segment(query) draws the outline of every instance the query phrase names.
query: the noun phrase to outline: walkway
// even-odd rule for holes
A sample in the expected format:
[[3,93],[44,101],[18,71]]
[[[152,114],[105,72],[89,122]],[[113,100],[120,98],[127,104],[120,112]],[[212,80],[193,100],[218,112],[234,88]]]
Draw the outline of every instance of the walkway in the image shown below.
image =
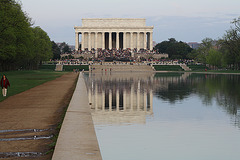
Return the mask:
[[57,124],[59,123],[64,110],[68,105],[72,96],[75,87],[75,83],[77,78],[77,74],[72,73],[68,73],[52,81],[50,81],[38,86],[21,93],[14,96],[8,97],[7,99],[0,103],[0,158],[20,159],[49,160],[51,159],[52,153],[45,155],[45,153],[51,149],[49,145],[53,142],[50,138],[56,131]]
[[90,109],[88,99],[87,91],[83,76],[84,75],[80,74],[75,91],[73,95],[66,114],[57,142],[53,156],[52,160],[70,160],[68,159],[75,160],[102,160],[99,147],[94,128]]

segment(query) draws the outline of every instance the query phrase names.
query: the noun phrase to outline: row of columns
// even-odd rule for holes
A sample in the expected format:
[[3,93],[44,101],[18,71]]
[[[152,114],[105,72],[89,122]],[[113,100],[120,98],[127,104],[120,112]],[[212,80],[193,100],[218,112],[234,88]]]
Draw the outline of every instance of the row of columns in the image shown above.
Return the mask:
[[[137,91],[137,94],[134,93],[134,89],[132,85],[130,95],[129,94],[128,95],[126,90],[123,90],[123,111],[126,111],[127,108],[130,108],[130,110],[133,110],[135,104],[138,112],[139,110],[140,112],[140,108],[143,108],[143,111],[148,111],[148,105],[151,113],[153,109],[153,107],[152,100],[153,102],[153,94],[151,89],[149,93],[147,96],[147,92],[141,93],[140,92],[140,87]],[[90,88],[88,92],[89,96],[89,104],[91,104],[95,109],[96,111],[101,105],[101,110],[105,111],[105,92],[106,91],[102,90],[102,93],[98,93],[98,90],[96,85],[95,88],[95,92],[92,92]],[[112,111],[113,104],[112,103],[113,95],[112,90],[109,90],[108,99],[109,106],[109,110],[107,111]],[[120,111],[119,107],[120,105],[120,95],[119,90],[116,90],[116,111]],[[136,102],[132,101],[136,98]],[[141,101],[143,98],[143,104]],[[129,100],[128,98],[130,98],[130,102]]]
[[[120,41],[119,43],[120,38],[119,36],[120,32],[98,32],[94,32],[95,33],[95,37],[94,44],[95,44],[94,48],[97,49],[98,47],[98,33],[101,33],[102,37],[102,43],[101,48],[104,49],[105,49],[105,33],[109,33],[109,49],[112,49],[112,33],[116,33],[116,49],[120,49]],[[85,48],[88,48],[88,50],[91,50],[91,34],[92,32],[81,32],[82,36],[81,46],[81,50],[85,50]],[[152,35],[154,33],[150,32],[143,32],[144,35],[143,42],[144,40],[143,45],[144,43],[143,49],[147,49],[147,38],[146,40],[147,33],[149,33],[149,45],[148,49],[152,50],[153,48],[153,40]],[[75,50],[78,50],[79,48],[79,34],[77,31],[75,34]],[[141,32],[136,32],[137,34],[137,48],[138,50],[141,49],[140,46],[140,33],[143,33]],[[126,49],[126,35],[128,32],[121,32],[122,33],[123,33],[123,49]],[[130,49],[134,49],[133,46],[133,33],[136,33],[134,32],[130,32]],[[85,46],[85,33],[88,33],[88,46]]]

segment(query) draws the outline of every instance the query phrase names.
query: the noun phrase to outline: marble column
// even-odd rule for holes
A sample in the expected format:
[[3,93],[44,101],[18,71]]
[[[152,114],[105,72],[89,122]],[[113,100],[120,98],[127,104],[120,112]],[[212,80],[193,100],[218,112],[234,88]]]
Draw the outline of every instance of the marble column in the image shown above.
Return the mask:
[[153,92],[151,88],[150,93],[150,111],[153,112]]
[[127,107],[127,101],[126,103],[127,97],[126,90],[124,88],[123,93],[123,110],[126,111]]
[[133,50],[133,32],[130,32],[130,40],[131,38],[130,43],[130,49]]
[[119,111],[119,90],[117,88],[116,95],[116,109],[118,113]]
[[98,32],[95,32],[95,48],[97,51],[98,45]]
[[150,50],[153,50],[153,32],[150,32]]
[[102,32],[102,49],[105,49],[105,32]]
[[96,83],[95,86],[95,110],[98,110],[98,87]]
[[140,108],[140,79],[138,82],[137,96],[137,109],[139,112]]
[[140,32],[137,32],[137,50],[140,50],[140,45],[139,47],[140,44],[140,40],[139,42],[140,38]]
[[131,87],[131,91],[130,100],[130,106],[131,112],[133,109],[134,103],[133,105],[134,101],[134,87],[132,83]]
[[109,90],[109,111],[112,111],[112,92],[113,91]]
[[119,32],[116,32],[116,49],[119,49]]
[[144,100],[143,98],[144,102],[143,101],[144,104],[144,111],[147,111],[147,90],[144,90]]
[[84,40],[84,34],[86,33],[82,32],[82,36],[81,45],[81,50],[84,51],[85,50],[84,45],[85,41]]
[[112,32],[109,32],[109,49],[112,49]]
[[79,33],[77,32],[75,32],[75,50],[78,51],[79,47]]
[[102,111],[105,111],[105,90],[102,90]]
[[146,49],[146,44],[147,46],[146,41],[146,32],[144,32],[144,40],[143,38],[144,45],[144,49]]
[[90,52],[91,48],[91,32],[88,32],[88,49]]

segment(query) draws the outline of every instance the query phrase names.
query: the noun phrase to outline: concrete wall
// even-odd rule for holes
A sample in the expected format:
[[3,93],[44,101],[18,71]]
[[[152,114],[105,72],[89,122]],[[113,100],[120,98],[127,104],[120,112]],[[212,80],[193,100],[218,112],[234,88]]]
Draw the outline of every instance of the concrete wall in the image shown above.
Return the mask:
[[60,132],[55,149],[52,160],[90,160],[102,160],[98,143],[96,136],[92,119],[91,111],[89,106],[87,90],[85,84],[83,75],[80,74],[79,77],[76,88],[73,95],[67,111]]

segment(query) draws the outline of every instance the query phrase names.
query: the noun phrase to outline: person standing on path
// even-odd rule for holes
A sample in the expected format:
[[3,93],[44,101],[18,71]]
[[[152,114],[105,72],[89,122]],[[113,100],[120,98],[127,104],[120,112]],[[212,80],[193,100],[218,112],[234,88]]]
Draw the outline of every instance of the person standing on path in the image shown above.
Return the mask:
[[2,89],[2,93],[5,98],[7,94],[7,89],[9,85],[10,88],[10,84],[9,81],[6,76],[7,75],[3,75],[1,79],[1,84],[0,82]]

